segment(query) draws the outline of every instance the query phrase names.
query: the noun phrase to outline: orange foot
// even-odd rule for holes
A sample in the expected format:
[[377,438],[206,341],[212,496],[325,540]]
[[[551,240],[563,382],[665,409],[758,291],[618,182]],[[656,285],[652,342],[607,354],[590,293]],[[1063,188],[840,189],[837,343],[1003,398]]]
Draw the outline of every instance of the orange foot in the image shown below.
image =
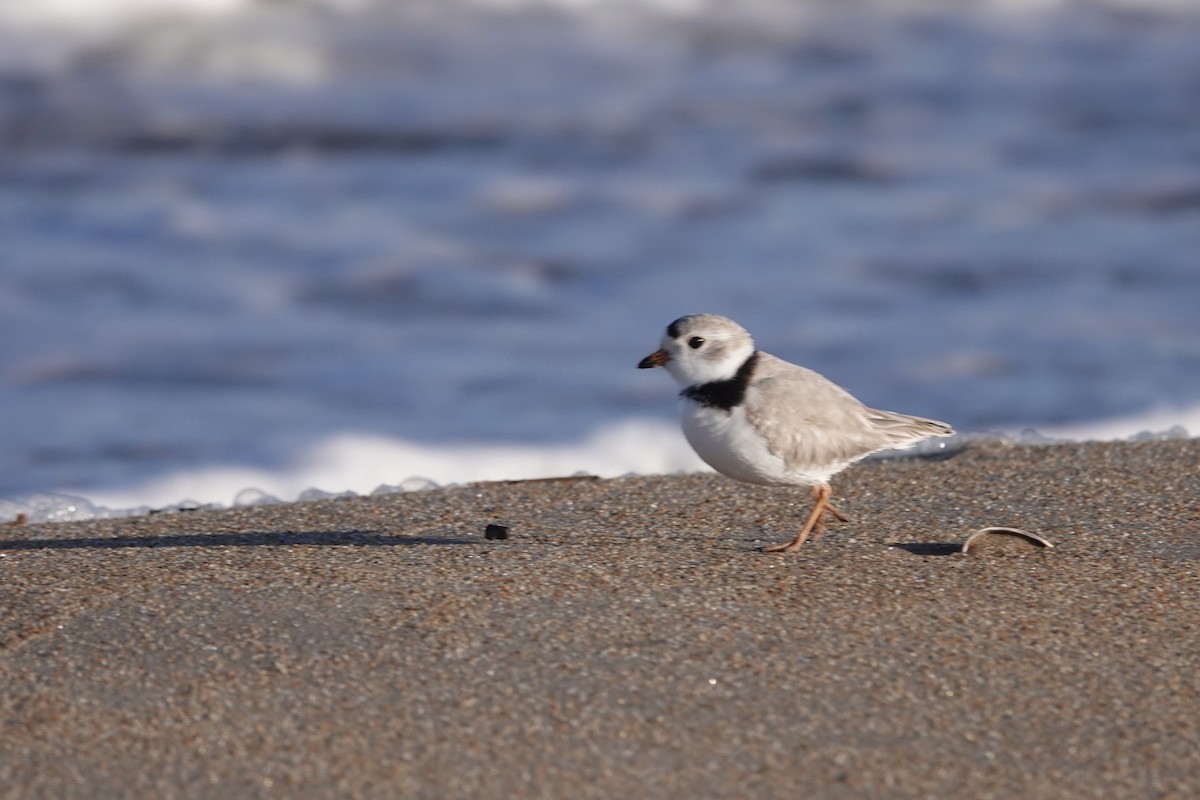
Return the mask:
[[814,505],[801,530],[792,541],[763,548],[765,552],[796,552],[810,536],[814,539],[820,536],[825,529],[824,515],[828,514],[843,522],[848,520],[833,506],[829,502],[832,492],[831,487],[827,484],[820,484],[813,487]]

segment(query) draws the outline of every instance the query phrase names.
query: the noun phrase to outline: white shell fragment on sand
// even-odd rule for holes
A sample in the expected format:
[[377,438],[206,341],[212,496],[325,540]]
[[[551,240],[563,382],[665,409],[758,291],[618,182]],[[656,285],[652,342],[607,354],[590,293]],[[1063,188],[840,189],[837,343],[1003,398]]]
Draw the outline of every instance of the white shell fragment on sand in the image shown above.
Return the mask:
[[1036,546],[1046,548],[1053,548],[1054,546],[1049,540],[1037,534],[1020,529],[1007,527],[985,527],[972,532],[963,543],[961,550],[962,554],[968,554],[972,547],[987,537],[996,536],[1016,537]]

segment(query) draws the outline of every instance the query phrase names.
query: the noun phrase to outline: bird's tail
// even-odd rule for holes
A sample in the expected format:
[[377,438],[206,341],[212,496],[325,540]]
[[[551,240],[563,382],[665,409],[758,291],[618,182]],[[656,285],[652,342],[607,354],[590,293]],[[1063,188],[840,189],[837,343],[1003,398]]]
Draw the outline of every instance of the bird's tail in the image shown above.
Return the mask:
[[932,436],[950,436],[955,434],[953,428],[944,422],[893,412],[871,409],[869,413],[870,422],[875,429],[894,441],[896,446],[904,446]]

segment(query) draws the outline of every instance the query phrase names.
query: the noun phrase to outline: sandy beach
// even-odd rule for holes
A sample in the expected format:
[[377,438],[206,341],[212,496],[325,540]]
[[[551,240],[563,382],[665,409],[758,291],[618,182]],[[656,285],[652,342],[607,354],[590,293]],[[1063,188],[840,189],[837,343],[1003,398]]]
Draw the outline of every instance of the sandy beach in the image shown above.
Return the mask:
[[[751,487],[714,475],[482,484],[368,498],[0,529],[0,797],[456,797],[498,798],[917,797],[1192,797],[1200,792],[1200,440],[1035,446],[981,442],[946,460],[891,460],[862,464],[835,478],[835,502],[849,518],[792,557],[758,550],[792,536],[808,493]],[[1008,542],[968,556],[955,551],[971,530],[991,525],[1022,527],[1051,539],[1053,550]],[[485,540],[488,524],[507,526],[509,539]]]

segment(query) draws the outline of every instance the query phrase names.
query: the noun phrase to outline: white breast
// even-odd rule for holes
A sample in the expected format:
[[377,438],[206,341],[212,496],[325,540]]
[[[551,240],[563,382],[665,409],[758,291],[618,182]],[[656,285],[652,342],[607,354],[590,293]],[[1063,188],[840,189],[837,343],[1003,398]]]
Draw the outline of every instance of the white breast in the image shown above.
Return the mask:
[[763,484],[811,484],[811,480],[788,470],[783,460],[769,451],[764,440],[746,418],[745,409],[739,406],[729,411],[700,405],[690,400],[684,399],[681,411],[682,429],[689,443],[701,458],[720,473],[741,481]]

